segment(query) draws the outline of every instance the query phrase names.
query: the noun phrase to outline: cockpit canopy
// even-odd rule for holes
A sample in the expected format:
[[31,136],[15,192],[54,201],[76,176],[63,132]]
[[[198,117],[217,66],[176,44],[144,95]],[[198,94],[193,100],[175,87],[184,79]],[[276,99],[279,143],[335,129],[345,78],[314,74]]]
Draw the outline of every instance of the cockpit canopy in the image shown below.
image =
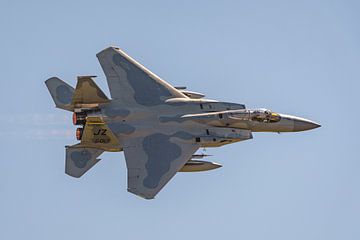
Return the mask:
[[260,122],[267,123],[277,122],[281,120],[281,119],[280,115],[267,109],[257,109],[255,110],[251,110],[250,114],[251,118],[252,121],[256,121]]

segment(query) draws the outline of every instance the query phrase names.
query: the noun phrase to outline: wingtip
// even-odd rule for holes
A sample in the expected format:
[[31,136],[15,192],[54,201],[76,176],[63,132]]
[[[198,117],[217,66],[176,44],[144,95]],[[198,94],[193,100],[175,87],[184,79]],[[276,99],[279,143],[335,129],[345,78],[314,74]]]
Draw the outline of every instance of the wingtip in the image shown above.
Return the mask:
[[111,45],[107,47],[102,50],[95,55],[97,56],[101,55],[100,54],[109,50],[119,51],[122,52],[122,51],[119,47]]
[[51,80],[52,82],[52,79],[56,79],[58,78],[54,76],[53,77],[47,78],[44,82],[47,86]]
[[129,188],[128,187],[127,191],[135,195],[144,199],[149,200],[154,199],[154,196],[147,195],[139,192],[133,189]]

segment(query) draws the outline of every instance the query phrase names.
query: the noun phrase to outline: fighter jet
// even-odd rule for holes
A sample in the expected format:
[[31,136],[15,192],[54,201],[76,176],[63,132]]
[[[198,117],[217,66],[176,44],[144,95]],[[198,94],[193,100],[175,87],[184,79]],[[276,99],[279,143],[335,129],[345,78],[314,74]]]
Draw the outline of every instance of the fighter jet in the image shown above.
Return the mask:
[[321,126],[317,123],[303,118],[278,113],[267,109],[246,109],[244,104],[217,101],[204,98],[203,94],[188,90],[184,87],[174,87],[153,73],[117,47],[108,47],[96,55],[105,74],[110,92],[111,98],[107,97],[94,81],[95,76],[77,76],[77,84],[75,89],[57,77],[53,77],[45,81],[47,87],[54,101],[57,108],[73,112],[73,124],[81,126],[76,131],[77,144],[66,147],[65,173],[71,176],[78,178],[100,161],[99,156],[104,152],[124,152],[127,169],[127,187],[128,191],[146,199],[153,199],[177,172],[195,172],[215,169],[222,166],[217,163],[199,160],[208,156],[205,154],[194,154],[200,148],[219,147],[224,145],[246,140],[252,139],[252,132],[293,132],[310,130]]

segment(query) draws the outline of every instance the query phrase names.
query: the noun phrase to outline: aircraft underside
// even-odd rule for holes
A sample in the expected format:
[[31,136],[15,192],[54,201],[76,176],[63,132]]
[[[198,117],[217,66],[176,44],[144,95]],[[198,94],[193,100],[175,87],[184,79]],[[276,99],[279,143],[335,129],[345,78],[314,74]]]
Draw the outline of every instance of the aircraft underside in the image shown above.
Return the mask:
[[208,155],[195,153],[199,148],[218,147],[228,144],[251,139],[253,131],[288,132],[309,130],[321,126],[309,120],[288,115],[276,113],[266,109],[246,109],[245,105],[205,99],[203,94],[187,90],[183,87],[174,87],[160,78],[130,57],[119,48],[109,47],[97,54],[100,63],[104,71],[110,90],[111,98],[108,98],[93,80],[95,76],[79,76],[75,89],[55,76],[45,82],[55,103],[56,107],[73,112],[73,124],[79,126],[76,131],[76,137],[79,142],[71,146],[66,146],[66,174],[75,177],[80,177],[100,161],[99,157],[104,151],[117,152],[123,151],[125,156],[128,178],[128,191],[147,199],[152,199],[177,172],[197,172],[220,168],[220,164],[200,160]]

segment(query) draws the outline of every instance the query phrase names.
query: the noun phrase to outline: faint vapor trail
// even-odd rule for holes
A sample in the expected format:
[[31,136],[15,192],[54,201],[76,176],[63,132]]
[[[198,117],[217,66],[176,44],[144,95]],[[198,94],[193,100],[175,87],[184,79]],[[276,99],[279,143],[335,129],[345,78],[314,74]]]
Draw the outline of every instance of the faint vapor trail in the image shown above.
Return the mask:
[[0,132],[0,136],[3,136],[7,138],[18,138],[20,137],[28,139],[45,140],[68,139],[74,139],[74,130],[71,126],[71,114],[52,114],[37,113],[33,114],[0,114],[0,124],[9,126]]
[[0,117],[0,124],[19,124],[40,125],[65,125],[69,123],[69,120],[71,123],[71,115],[67,114],[48,114],[36,113],[34,114],[1,114]]

